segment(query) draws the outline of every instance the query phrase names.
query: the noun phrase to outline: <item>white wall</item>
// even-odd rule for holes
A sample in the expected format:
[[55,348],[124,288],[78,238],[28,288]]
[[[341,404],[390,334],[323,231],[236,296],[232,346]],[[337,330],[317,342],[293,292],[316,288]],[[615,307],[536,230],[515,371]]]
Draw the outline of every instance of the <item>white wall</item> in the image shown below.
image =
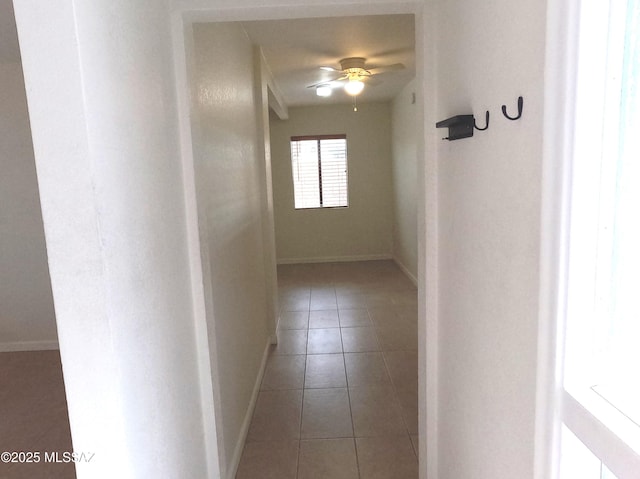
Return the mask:
[[258,108],[254,94],[254,52],[252,44],[238,23],[194,24],[194,45],[192,86],[194,159],[199,212],[200,236],[207,291],[211,301],[206,320],[210,326],[210,350],[216,355],[218,375],[223,444],[222,467],[227,478],[238,460],[252,408],[254,389],[259,378],[265,349],[270,342],[267,282],[265,274],[265,252],[263,248],[263,202],[265,193],[264,158],[260,155],[257,112]]
[[0,9],[4,14],[0,22],[0,230],[0,351],[57,348],[57,336],[42,220],[24,83],[11,1],[1,0]]
[[[442,0],[437,21],[437,112],[439,121],[454,115],[474,113],[483,126],[485,109],[491,112],[491,123],[488,131],[476,131],[474,137],[450,142],[439,141],[439,295],[439,461],[440,479],[472,477],[476,479],[531,478],[533,473],[538,297],[538,280],[543,84],[546,5],[538,0],[478,2]],[[524,96],[524,111],[520,121],[510,121],[503,117],[500,108],[505,103],[510,113],[515,115],[518,95]]]
[[418,160],[417,153],[418,134],[423,126],[417,124],[417,80],[412,80],[396,97],[392,103],[392,143],[393,193],[394,197],[393,206],[393,255],[395,260],[416,283],[418,274],[417,189]]
[[[351,105],[336,105],[290,108],[288,121],[271,121],[271,139],[277,258],[279,262],[295,262],[354,259],[391,258],[393,201],[391,174],[391,113],[389,103],[369,103],[359,105],[356,113]],[[293,135],[347,134],[349,189],[349,208],[295,210],[290,157],[290,139]]]
[[200,365],[195,333],[176,107],[176,98],[168,2],[107,0],[80,3],[70,0],[43,3],[36,0],[16,0],[15,7],[32,131],[65,385],[74,450],[96,453],[91,461],[76,464],[77,478],[207,477],[207,448],[204,437],[199,375]]

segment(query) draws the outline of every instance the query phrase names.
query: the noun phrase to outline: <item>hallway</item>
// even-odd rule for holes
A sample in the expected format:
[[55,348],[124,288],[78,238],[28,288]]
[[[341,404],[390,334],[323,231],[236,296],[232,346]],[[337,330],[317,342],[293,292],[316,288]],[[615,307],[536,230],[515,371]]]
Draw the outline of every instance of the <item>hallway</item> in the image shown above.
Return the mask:
[[418,477],[417,458],[418,435],[417,327],[417,305],[416,288],[392,261],[366,261],[368,262],[285,265],[278,266],[278,274],[281,314],[277,343],[269,358],[236,479],[310,479],[314,478],[335,479],[409,479]]

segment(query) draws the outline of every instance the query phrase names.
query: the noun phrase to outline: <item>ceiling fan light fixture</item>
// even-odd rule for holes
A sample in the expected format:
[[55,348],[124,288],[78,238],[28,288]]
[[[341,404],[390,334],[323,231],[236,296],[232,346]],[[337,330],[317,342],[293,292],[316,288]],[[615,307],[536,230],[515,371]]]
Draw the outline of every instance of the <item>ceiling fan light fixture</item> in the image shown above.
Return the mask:
[[327,97],[331,96],[332,92],[331,86],[327,85],[320,85],[316,87],[316,92],[317,96],[323,97]]
[[350,80],[345,84],[344,89],[346,93],[352,96],[355,96],[359,94],[363,91],[364,87],[364,83],[362,81],[358,80]]

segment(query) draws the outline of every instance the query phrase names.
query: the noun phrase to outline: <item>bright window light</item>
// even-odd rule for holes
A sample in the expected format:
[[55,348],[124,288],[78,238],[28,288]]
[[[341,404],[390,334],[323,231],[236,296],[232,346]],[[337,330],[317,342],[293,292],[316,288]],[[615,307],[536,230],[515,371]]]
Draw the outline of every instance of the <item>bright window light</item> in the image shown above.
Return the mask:
[[[637,479],[640,451],[640,134],[640,0],[611,0],[607,2],[581,2],[581,24],[576,101],[574,159],[572,164],[571,207],[568,266],[564,387],[568,395],[565,401],[565,415],[574,419],[565,423],[576,437],[590,449],[602,466],[595,478],[613,477],[612,470],[619,479]],[[563,466],[567,471],[570,444],[563,438]],[[605,428],[582,427],[594,419]],[[619,451],[630,451],[626,456]]]
[[331,96],[332,92],[332,88],[330,86],[326,85],[321,85],[317,87],[316,88],[316,92],[317,96],[323,97],[327,97]]

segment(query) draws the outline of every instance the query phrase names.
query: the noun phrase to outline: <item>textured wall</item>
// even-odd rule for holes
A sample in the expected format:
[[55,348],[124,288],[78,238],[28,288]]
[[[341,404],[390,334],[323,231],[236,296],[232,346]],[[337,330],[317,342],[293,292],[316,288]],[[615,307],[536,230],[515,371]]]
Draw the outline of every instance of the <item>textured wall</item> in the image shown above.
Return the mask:
[[184,194],[177,129],[176,99],[168,2],[101,0],[83,4],[65,0],[49,4],[22,0],[14,2],[20,41],[52,285],[56,309],[60,347],[74,450],[96,452],[93,461],[76,464],[78,478],[141,477],[206,477],[206,465],[199,378],[198,351],[196,347],[185,220]]
[[211,307],[207,314],[207,321],[216,335],[210,337],[210,350],[215,352],[217,360],[222,436],[224,440],[224,464],[232,468],[245,419],[251,412],[249,408],[265,348],[269,341],[266,280],[263,241],[263,206],[265,179],[258,148],[259,140],[254,93],[253,48],[244,31],[238,24],[222,23],[194,25],[193,120],[194,157],[198,200],[201,244],[207,285],[211,296]]
[[[491,123],[488,131],[476,131],[474,137],[450,142],[439,141],[438,152],[440,310],[439,319],[440,331],[439,466],[441,479],[468,478],[532,478],[536,383],[540,199],[542,144],[542,116],[546,5],[536,0],[513,2],[506,0],[479,3],[460,0],[439,2],[437,42],[437,103],[438,121],[454,115],[474,113],[480,125],[484,125],[484,112],[490,109]],[[518,95],[524,96],[524,112],[520,121],[508,121],[501,113],[501,105],[506,104],[510,113],[515,115]]]

